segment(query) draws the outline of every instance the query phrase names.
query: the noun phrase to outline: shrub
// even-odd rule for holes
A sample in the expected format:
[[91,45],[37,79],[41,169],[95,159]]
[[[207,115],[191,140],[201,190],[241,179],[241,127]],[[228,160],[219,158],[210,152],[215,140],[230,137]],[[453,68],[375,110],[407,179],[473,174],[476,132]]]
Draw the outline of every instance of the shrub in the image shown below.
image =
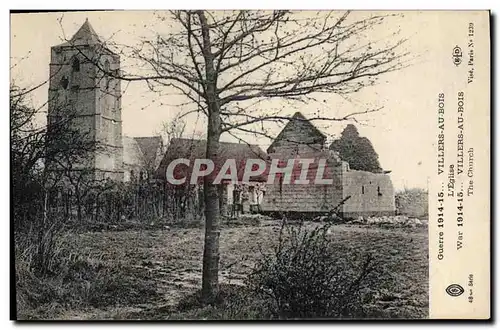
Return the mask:
[[327,224],[307,229],[304,225],[291,226],[283,222],[280,232],[278,244],[271,255],[266,255],[257,263],[254,271],[249,278],[249,286],[257,293],[267,295],[269,299],[269,307],[275,318],[355,318],[364,316],[363,306],[370,298],[369,291],[367,287],[374,266],[370,256],[358,257],[354,251],[332,251],[329,233],[333,225]]
[[428,193],[426,190],[419,188],[413,188],[411,189],[405,189],[396,193],[395,197],[395,201],[396,209],[398,214],[405,215],[413,217],[428,217]]
[[65,245],[66,237],[63,222],[58,219],[47,220],[37,219],[30,226],[15,232],[15,248],[16,262],[18,261],[26,267],[28,271],[32,272],[37,276],[45,276],[57,273],[66,266],[68,252]]

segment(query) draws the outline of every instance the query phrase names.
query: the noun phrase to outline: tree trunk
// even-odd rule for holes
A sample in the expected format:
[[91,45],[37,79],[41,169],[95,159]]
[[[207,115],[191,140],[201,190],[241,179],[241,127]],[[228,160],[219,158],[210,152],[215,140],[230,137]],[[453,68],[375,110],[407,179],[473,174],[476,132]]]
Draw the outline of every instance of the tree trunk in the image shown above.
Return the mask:
[[208,304],[213,302],[218,292],[218,276],[219,254],[220,223],[219,206],[219,201],[217,189],[217,186],[205,179],[204,186],[205,214],[205,234],[203,262],[202,299],[204,303]]
[[[203,261],[202,294],[202,301],[206,304],[213,303],[218,291],[219,286],[218,279],[219,253],[220,223],[219,200],[218,188],[213,183],[215,176],[215,170],[212,173],[204,178],[205,223],[205,235]],[[217,91],[217,74],[214,67],[214,57],[211,51],[210,29],[203,11],[198,11],[197,14],[200,20],[202,33],[203,45],[202,51],[205,62],[205,99],[207,106],[208,114],[206,158],[211,160],[215,163],[217,168],[219,152],[219,141],[221,133],[221,126],[220,109]]]
[[[211,175],[205,176],[204,181],[205,221],[205,240],[203,262],[202,300],[206,303],[212,303],[218,291],[218,275],[219,253],[220,221],[219,200],[218,187],[213,182],[215,178],[215,170]],[[207,141],[206,156],[214,162],[217,169],[219,150],[220,126],[220,115],[218,111],[210,112],[209,119]]]

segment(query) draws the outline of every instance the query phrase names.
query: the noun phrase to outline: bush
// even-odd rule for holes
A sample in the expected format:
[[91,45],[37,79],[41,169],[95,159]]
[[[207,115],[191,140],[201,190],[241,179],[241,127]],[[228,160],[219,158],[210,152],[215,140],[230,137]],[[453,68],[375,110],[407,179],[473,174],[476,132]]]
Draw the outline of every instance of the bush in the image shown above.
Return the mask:
[[415,188],[411,189],[405,189],[396,193],[395,197],[395,201],[396,209],[398,214],[413,217],[428,217],[428,193],[426,190],[419,188]]
[[353,251],[332,251],[329,234],[332,224],[327,224],[309,229],[301,225],[296,226],[288,225],[284,222],[280,231],[279,242],[272,254],[266,255],[258,262],[254,271],[249,278],[249,286],[257,293],[266,295],[269,299],[269,307],[275,318],[355,318],[364,316],[363,306],[371,299],[367,285],[374,266],[370,256],[359,256]]
[[37,219],[29,226],[15,232],[15,248],[16,262],[19,261],[28,271],[32,272],[37,276],[45,276],[55,274],[65,267],[68,260],[69,253],[66,248],[65,242],[66,238],[63,222],[57,218],[50,221],[46,220]]

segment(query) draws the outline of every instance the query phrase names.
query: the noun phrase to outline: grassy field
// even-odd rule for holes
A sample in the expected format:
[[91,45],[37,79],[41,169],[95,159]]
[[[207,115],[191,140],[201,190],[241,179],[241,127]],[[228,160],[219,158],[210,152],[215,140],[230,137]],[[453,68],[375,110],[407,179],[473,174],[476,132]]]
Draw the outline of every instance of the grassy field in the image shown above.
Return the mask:
[[[19,311],[19,318],[96,319],[162,319],[203,317],[202,313],[172,314],[172,306],[201,287],[201,258],[203,251],[203,229],[195,228],[190,229],[172,228],[161,230],[139,230],[91,232],[70,235],[66,240],[71,242],[70,251],[86,256],[87,263],[98,265],[96,269],[104,268],[111,271],[102,273],[98,281],[79,275],[74,281],[80,283],[77,291],[80,296],[92,291],[102,291],[97,299],[68,296],[66,303],[49,301],[35,311]],[[360,253],[371,253],[379,266],[377,281],[381,284],[375,293],[375,302],[368,306],[380,317],[426,318],[428,310],[428,272],[427,227],[409,229],[395,228],[389,229],[364,226],[338,225],[330,228],[334,247],[342,252],[346,247]],[[242,284],[253,265],[263,252],[270,251],[277,240],[279,229],[278,223],[259,226],[222,229],[220,246],[221,256],[220,279],[223,284]]]

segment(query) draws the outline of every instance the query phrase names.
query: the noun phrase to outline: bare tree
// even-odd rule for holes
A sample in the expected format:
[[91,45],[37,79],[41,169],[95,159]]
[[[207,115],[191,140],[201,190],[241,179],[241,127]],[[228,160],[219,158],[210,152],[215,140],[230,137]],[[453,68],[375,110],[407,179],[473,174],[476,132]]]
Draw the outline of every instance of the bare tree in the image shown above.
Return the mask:
[[163,137],[166,143],[166,147],[172,139],[176,138],[180,138],[184,137],[185,132],[186,128],[186,123],[183,119],[181,113],[178,113],[172,120],[168,122],[164,122],[161,129],[160,133]]
[[98,183],[93,179],[89,179],[90,173],[80,168],[76,168],[75,164],[81,163],[87,156],[89,152],[95,152],[99,148],[87,133],[78,128],[78,114],[68,103],[54,109],[53,114],[44,125],[36,121],[36,117],[44,112],[43,108],[46,104],[39,107],[34,107],[29,104],[28,100],[33,88],[20,88],[12,83],[10,90],[11,140],[11,155],[12,167],[11,174],[13,193],[14,219],[18,229],[26,224],[34,223],[42,212],[41,220],[44,226],[47,222],[48,200],[49,191],[63,182],[76,191],[78,218],[81,219],[81,183],[85,176],[94,185]]
[[[131,55],[149,65],[150,74],[123,72],[119,75],[105,70],[99,60],[95,60],[96,65],[107,75],[127,81],[146,81],[152,91],[170,90],[184,96],[187,101],[182,108],[185,114],[197,112],[207,116],[207,138],[206,157],[216,161],[219,153],[219,139],[223,133],[233,134],[237,132],[270,135],[263,130],[265,122],[282,122],[292,119],[279,113],[281,109],[264,111],[265,101],[276,98],[292,102],[305,102],[315,100],[320,93],[350,94],[375,84],[382,75],[402,68],[407,65],[408,54],[402,50],[405,39],[399,37],[398,31],[389,32],[385,37],[375,40],[369,37],[370,32],[386,20],[396,15],[341,12],[294,12],[281,11],[172,11],[169,17],[160,17],[162,21],[173,23],[169,35],[157,35],[156,40],[144,40],[140,47],[121,46],[121,53]],[[206,220],[203,265],[202,297],[205,302],[211,302],[218,290],[219,242],[220,232],[219,205],[217,188],[213,183],[214,176],[207,176],[204,181],[205,216]],[[380,109],[370,109],[365,111],[350,113],[341,117],[329,116],[316,116],[308,120],[341,121],[351,119],[358,115],[373,112]]]

